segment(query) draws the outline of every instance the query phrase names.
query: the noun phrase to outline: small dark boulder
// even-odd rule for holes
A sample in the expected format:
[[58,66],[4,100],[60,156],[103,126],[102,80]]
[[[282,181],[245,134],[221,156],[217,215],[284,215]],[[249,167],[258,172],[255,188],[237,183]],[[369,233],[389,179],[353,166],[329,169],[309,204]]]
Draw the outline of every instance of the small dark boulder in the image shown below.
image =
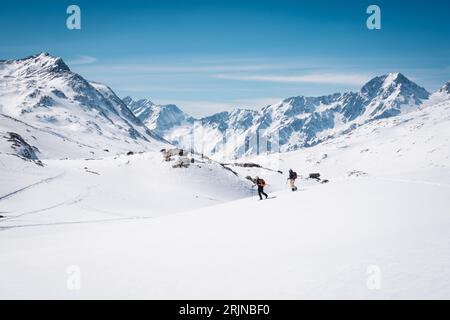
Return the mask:
[[310,179],[313,179],[320,180],[320,173],[310,173],[309,176]]
[[255,163],[251,163],[250,162],[246,163],[235,163],[236,166],[247,168],[262,168],[261,165]]

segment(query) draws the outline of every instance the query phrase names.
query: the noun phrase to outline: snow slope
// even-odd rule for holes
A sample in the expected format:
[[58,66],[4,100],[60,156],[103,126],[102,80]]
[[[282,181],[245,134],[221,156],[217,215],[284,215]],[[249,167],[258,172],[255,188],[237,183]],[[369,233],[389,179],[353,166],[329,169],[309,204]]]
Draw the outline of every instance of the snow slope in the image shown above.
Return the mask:
[[[450,215],[448,210],[450,195],[450,101],[435,96],[439,102],[400,116],[377,120],[330,139],[314,147],[282,154],[278,162],[271,159],[264,164],[276,171],[229,166],[242,176],[259,174],[268,181],[272,199],[260,202],[256,196],[202,208],[212,198],[221,196],[220,201],[229,200],[249,191],[249,185],[213,162],[200,168],[172,169],[169,162],[161,167],[151,163],[157,156],[151,152],[128,157],[108,158],[93,161],[81,160],[55,161],[54,165],[42,168],[31,164],[19,174],[35,175],[36,179],[18,179],[31,185],[21,191],[17,186],[2,190],[0,210],[13,219],[0,221],[0,298],[111,298],[248,299],[353,298],[396,299],[405,298],[450,299]],[[325,184],[299,178],[299,192],[286,191],[286,169],[291,167],[302,175],[318,171],[331,182]],[[81,290],[68,290],[71,266],[77,266],[81,272]],[[379,289],[368,287],[374,268],[379,271]],[[11,165],[11,177],[17,177]]]
[[[278,198],[261,202],[251,198],[216,206],[213,210],[207,209],[146,220],[121,221],[8,229],[1,231],[0,253],[1,270],[0,281],[1,285],[0,298],[79,298],[222,299],[379,298],[450,298],[450,251],[448,203],[450,188],[432,184],[410,184],[406,182],[377,180],[362,178],[308,188],[296,193],[284,192],[277,193]],[[81,271],[81,289],[75,292],[67,289],[67,267],[77,265]],[[378,291],[367,288],[368,268],[374,265],[381,270],[381,286]]]
[[127,155],[95,159],[57,160],[47,160],[45,167],[41,168],[10,156],[0,156],[0,214],[5,216],[0,222],[0,229],[9,228],[19,228],[23,226],[40,226],[50,224],[69,224],[73,222],[82,222],[121,219],[153,218],[161,215],[190,210],[241,198],[251,195],[250,183],[237,177],[214,162],[198,159],[188,168],[172,168],[175,162],[164,162],[160,152],[149,152],[140,154]]

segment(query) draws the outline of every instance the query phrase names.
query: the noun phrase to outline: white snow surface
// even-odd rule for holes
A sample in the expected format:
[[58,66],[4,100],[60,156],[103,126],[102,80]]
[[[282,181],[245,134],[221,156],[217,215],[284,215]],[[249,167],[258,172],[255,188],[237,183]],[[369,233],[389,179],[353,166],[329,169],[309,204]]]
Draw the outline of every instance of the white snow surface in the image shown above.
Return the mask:
[[[405,298],[450,299],[450,101],[441,100],[418,110],[386,119],[377,120],[311,148],[280,154],[278,160],[273,156],[238,160],[259,162],[269,169],[248,169],[229,164],[230,168],[239,173],[239,178],[214,162],[198,163],[185,169],[174,169],[171,162],[162,162],[160,152],[153,151],[129,156],[104,157],[93,160],[46,160],[44,168],[7,154],[0,155],[0,215],[6,216],[0,220],[0,298],[52,298],[75,299],[83,298],[194,299],[305,299],[319,298],[398,299]],[[271,200],[259,201],[243,177],[258,175],[266,179]],[[286,173],[289,168],[296,170],[302,178],[298,180],[299,192],[286,191]],[[70,266],[78,266],[80,272],[80,290],[69,290]],[[376,291],[367,286],[372,265],[380,271],[380,286]],[[319,172],[330,183],[322,184],[304,178],[311,172]]]

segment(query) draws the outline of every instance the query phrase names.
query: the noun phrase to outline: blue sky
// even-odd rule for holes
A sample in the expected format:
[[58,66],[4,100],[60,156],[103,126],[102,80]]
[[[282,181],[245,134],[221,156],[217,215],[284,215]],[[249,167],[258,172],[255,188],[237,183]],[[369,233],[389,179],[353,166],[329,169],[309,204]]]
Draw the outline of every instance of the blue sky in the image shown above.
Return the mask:
[[[327,94],[339,91],[358,90],[364,82],[377,75],[399,71],[429,90],[435,90],[450,79],[450,0],[409,1],[402,0],[376,1],[319,1],[212,0],[154,1],[66,1],[60,0],[23,1],[2,1],[0,16],[0,59],[15,59],[44,51],[62,57],[72,69],[86,78],[108,84],[120,96],[130,95],[136,98],[148,98],[157,103],[175,103],[196,117],[235,107],[257,108],[290,96]],[[368,30],[366,26],[366,8],[373,3],[381,7],[382,30]],[[66,9],[72,3],[81,7],[82,30],[71,30],[66,29]]]

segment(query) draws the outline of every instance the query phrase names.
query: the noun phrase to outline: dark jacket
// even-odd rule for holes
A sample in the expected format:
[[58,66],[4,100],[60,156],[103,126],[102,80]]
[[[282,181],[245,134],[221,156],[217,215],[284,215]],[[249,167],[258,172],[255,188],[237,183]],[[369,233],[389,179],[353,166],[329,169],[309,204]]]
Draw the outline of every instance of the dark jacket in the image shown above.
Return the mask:
[[296,172],[295,172],[291,170],[289,172],[289,179],[295,180],[297,177],[297,176]]

